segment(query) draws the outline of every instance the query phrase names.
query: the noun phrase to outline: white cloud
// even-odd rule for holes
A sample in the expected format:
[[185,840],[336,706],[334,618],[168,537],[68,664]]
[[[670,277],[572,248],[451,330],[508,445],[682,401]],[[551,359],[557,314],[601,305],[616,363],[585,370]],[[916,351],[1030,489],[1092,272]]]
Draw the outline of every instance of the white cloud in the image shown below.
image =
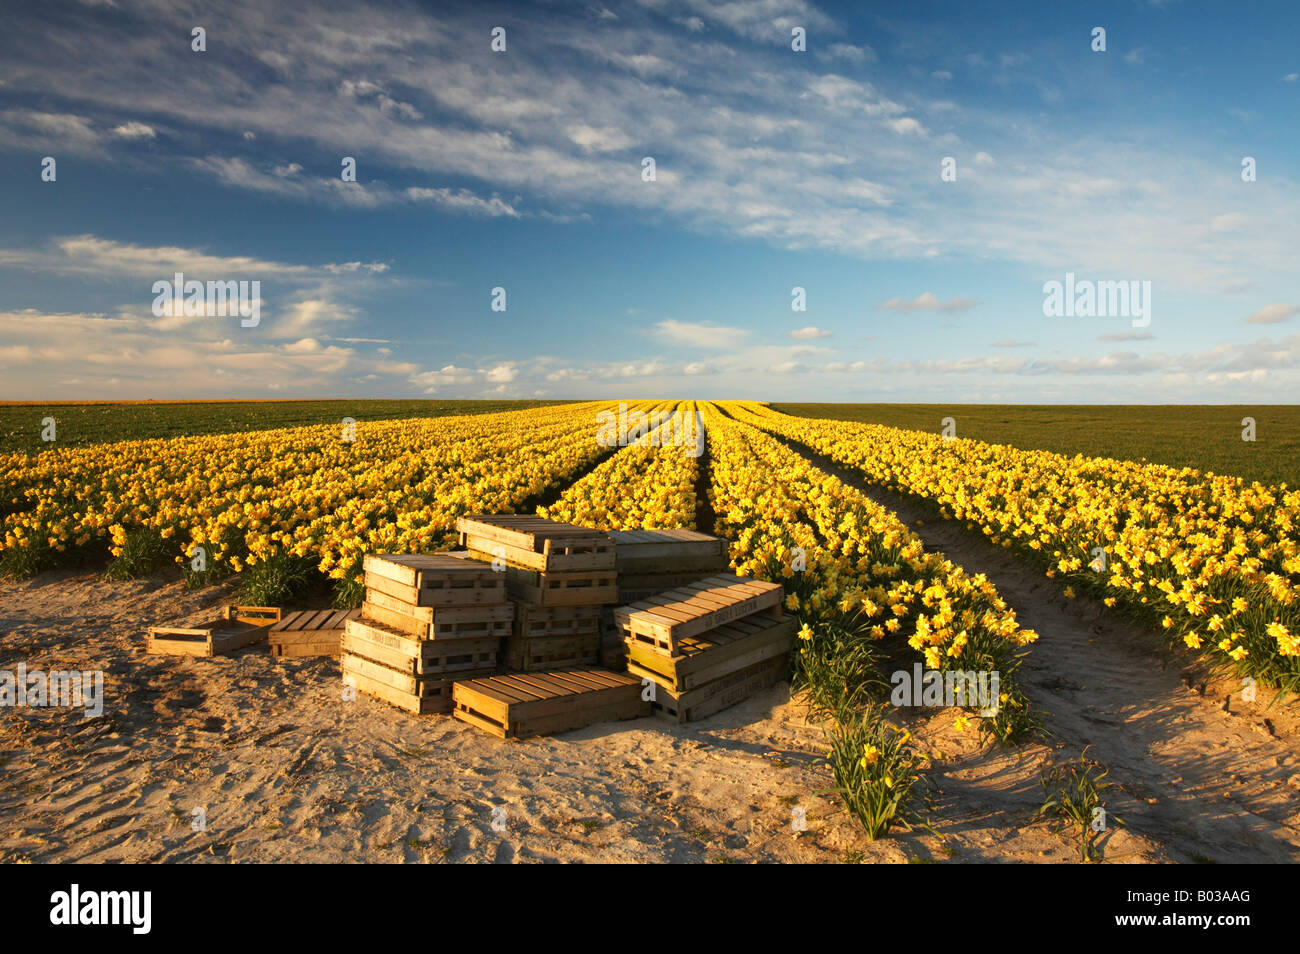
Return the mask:
[[654,327],[654,335],[673,344],[714,349],[726,349],[735,347],[747,339],[750,333],[748,329],[707,324],[685,322],[669,319],[657,323]]
[[0,121],[7,125],[24,127],[39,140],[79,147],[96,142],[100,137],[88,117],[65,113],[52,113],[29,110],[8,110],[0,114]]
[[429,188],[412,187],[405,190],[405,196],[417,201],[429,201],[445,209],[452,211],[486,215],[492,217],[504,216],[517,218],[521,215],[513,206],[494,196],[488,199],[484,199],[465,189]]
[[112,131],[114,135],[126,139],[151,139],[156,138],[156,131],[148,125],[135,121],[131,121],[115,127]]
[[830,336],[832,332],[812,326],[807,326],[802,328],[790,331],[789,337],[802,340],[821,338]]
[[614,152],[626,150],[633,144],[633,139],[616,127],[603,127],[598,129],[584,123],[580,123],[569,127],[566,131],[568,138],[587,152]]
[[947,302],[943,302],[935,295],[928,290],[909,302],[896,297],[881,303],[876,306],[879,310],[895,310],[903,312],[930,311],[959,311],[971,309],[977,303],[971,298],[955,298]]
[[499,363],[485,372],[485,378],[488,382],[500,384],[513,382],[518,375],[518,370],[513,362]]
[[901,135],[918,134],[925,135],[926,131],[922,125],[916,120],[910,117],[900,117],[895,119],[890,119],[886,123],[893,131]]
[[1283,322],[1293,317],[1300,312],[1300,305],[1281,303],[1274,303],[1266,306],[1253,313],[1246,318],[1246,322],[1252,324],[1269,324]]
[[0,313],[0,339],[9,343],[0,350],[0,394],[19,399],[128,399],[144,397],[197,398],[263,395],[276,383],[293,382],[295,393],[307,396],[338,396],[340,375],[372,374],[403,379],[419,370],[413,363],[359,357],[352,349],[325,344],[311,337],[278,342],[222,319],[201,319],[182,328],[170,328],[149,314],[48,313],[29,310]]
[[947,70],[936,70],[930,74],[932,78],[945,81],[953,79],[953,74]]

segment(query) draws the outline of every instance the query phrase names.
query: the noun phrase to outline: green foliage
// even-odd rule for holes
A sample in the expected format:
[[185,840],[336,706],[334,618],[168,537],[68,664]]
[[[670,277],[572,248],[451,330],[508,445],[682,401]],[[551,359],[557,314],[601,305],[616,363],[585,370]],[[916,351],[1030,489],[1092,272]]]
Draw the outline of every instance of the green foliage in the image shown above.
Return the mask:
[[170,560],[171,549],[155,528],[143,527],[129,531],[118,555],[111,558],[106,568],[105,578],[109,580],[124,580],[148,576]]
[[240,576],[239,600],[247,604],[261,606],[281,606],[301,595],[314,583],[319,581],[320,575],[315,569],[315,562],[311,558],[299,557],[283,552],[277,552],[268,558],[245,566]]
[[[334,400],[313,401],[289,401],[134,402],[110,403],[0,404],[0,453],[19,451],[38,452],[110,442],[252,431],[321,424],[339,424],[345,416],[360,421],[492,413],[566,403],[559,401]],[[51,444],[41,441],[41,420],[50,415],[57,421],[57,440]]]
[[[1079,828],[1080,848],[1080,860],[1085,862],[1102,860],[1098,843],[1103,830],[1094,830],[1093,826],[1096,810],[1105,808],[1104,792],[1114,784],[1105,780],[1109,770],[1094,760],[1087,758],[1086,751],[1076,760],[1059,763],[1049,762],[1041,771],[1040,780],[1046,798],[1035,816],[1050,815],[1073,822]],[[1106,815],[1106,826],[1122,824],[1117,817]]]
[[831,749],[825,760],[830,765],[838,791],[850,813],[861,823],[869,839],[874,840],[884,835],[896,824],[908,830],[921,822],[913,809],[914,790],[921,777],[920,764],[924,757],[913,750],[910,734],[895,728],[884,720],[884,707],[873,706],[853,717],[845,713],[829,732]]

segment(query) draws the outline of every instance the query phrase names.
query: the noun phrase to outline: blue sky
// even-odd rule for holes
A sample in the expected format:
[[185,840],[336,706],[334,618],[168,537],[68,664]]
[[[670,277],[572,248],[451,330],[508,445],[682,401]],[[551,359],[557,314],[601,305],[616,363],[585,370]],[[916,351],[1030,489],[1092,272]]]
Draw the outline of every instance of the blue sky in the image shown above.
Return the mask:
[[[1284,403],[1300,399],[1300,121],[1300,10],[1294,3],[817,4],[796,0],[495,4],[188,4],[105,0],[8,5],[0,63],[0,398],[17,400],[347,396],[752,398],[765,400],[1144,403]],[[155,317],[152,284],[179,271],[198,281],[260,280],[261,324],[212,315]],[[1128,317],[1044,317],[1044,281],[1150,281],[1150,325],[1138,328]],[[340,179],[342,157],[357,159],[357,182]],[[806,289],[807,311],[792,311],[792,288]],[[1091,50],[1093,27],[1106,29],[1106,52]],[[791,50],[792,27],[806,30],[806,51]],[[495,26],[506,28],[506,51],[490,49]],[[41,181],[43,158],[56,159],[56,181]],[[496,286],[506,289],[506,312],[490,310]],[[1256,160],[1256,182],[1241,181],[1245,156]],[[191,50],[193,27],[206,30],[206,51]],[[656,159],[656,181],[641,180],[645,156]],[[941,181],[943,158],[955,160],[956,181]]]

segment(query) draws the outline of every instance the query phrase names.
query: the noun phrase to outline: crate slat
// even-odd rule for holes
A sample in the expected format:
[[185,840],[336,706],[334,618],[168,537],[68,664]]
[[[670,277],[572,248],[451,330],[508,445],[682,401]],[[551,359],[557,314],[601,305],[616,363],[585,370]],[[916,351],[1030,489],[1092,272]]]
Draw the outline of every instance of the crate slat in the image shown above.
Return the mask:
[[642,689],[639,681],[628,676],[597,669],[575,669],[457,681],[453,689],[454,713],[457,718],[504,738],[520,738],[581,728],[602,721],[640,717],[650,713],[650,704],[641,699]]
[[685,638],[698,635],[732,620],[763,612],[776,616],[780,615],[785,591],[777,584],[732,576],[718,575],[618,608],[613,613],[618,627],[671,654],[676,654],[677,644]]
[[358,627],[345,631],[340,640],[341,651],[377,663],[402,674],[414,677],[468,670],[495,670],[503,641],[497,637],[450,640],[408,641],[404,642],[369,638],[369,634]]
[[629,660],[628,672],[631,676],[650,679],[656,683],[655,698],[652,704],[655,714],[679,723],[691,722],[709,716],[739,703],[762,690],[781,681],[788,671],[788,657],[784,654],[757,663],[695,689],[681,691],[672,689],[659,674],[642,668]]

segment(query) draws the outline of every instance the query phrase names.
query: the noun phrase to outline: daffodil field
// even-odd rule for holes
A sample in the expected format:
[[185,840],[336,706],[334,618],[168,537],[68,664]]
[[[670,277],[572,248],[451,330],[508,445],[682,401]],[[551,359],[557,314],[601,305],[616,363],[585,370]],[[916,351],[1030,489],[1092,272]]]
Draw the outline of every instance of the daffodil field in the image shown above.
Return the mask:
[[788,417],[756,403],[727,405],[741,420],[807,447],[863,475],[866,481],[926,500],[947,516],[979,528],[996,544],[1021,552],[1044,567],[1048,575],[1097,592],[1108,606],[1128,609],[1156,622],[1188,646],[1223,660],[1244,676],[1293,691],[1300,688],[1300,547],[1295,534],[1300,521],[1300,491],[1182,469],[1103,458],[1072,457],[872,425]]
[[[361,580],[360,561],[367,551],[405,552],[445,548],[454,537],[454,518],[466,512],[506,512],[596,462],[609,451],[592,440],[592,420],[608,401],[488,415],[377,422],[355,428],[355,434],[327,425],[234,434],[137,441],[2,456],[5,513],[0,565],[11,572],[29,572],[89,555],[128,557],[142,538],[155,545],[148,549],[190,567],[198,554],[209,569],[247,573],[286,556],[307,561],[316,570],[355,590]],[[649,411],[660,402],[642,402],[632,407]]]
[[[868,424],[788,416],[754,402],[596,401],[491,413],[136,440],[0,454],[0,572],[23,577],[54,566],[104,563],[111,577],[144,575],[174,562],[195,587],[234,575],[264,602],[291,595],[302,585],[332,581],[337,606],[357,605],[362,595],[361,559],[366,552],[429,552],[453,545],[455,519],[464,513],[533,511],[553,519],[606,529],[691,528],[727,537],[736,573],[780,582],[803,628],[792,660],[796,690],[830,726],[828,761],[846,805],[872,837],[913,819],[909,795],[926,759],[886,717],[884,672],[920,662],[929,670],[1001,673],[998,702],[978,723],[981,734],[1014,745],[1032,733],[1037,721],[1016,671],[1038,635],[1025,627],[991,582],[931,551],[892,511],[807,459],[818,454],[870,484],[922,500],[1037,564],[1072,596],[1078,586],[1267,685],[1300,689],[1300,549],[1293,532],[1300,515],[1300,492],[1220,476],[1111,459],[1073,457]],[[616,411],[666,422],[627,441],[597,439],[597,422]],[[708,442],[683,441],[699,421]]]

